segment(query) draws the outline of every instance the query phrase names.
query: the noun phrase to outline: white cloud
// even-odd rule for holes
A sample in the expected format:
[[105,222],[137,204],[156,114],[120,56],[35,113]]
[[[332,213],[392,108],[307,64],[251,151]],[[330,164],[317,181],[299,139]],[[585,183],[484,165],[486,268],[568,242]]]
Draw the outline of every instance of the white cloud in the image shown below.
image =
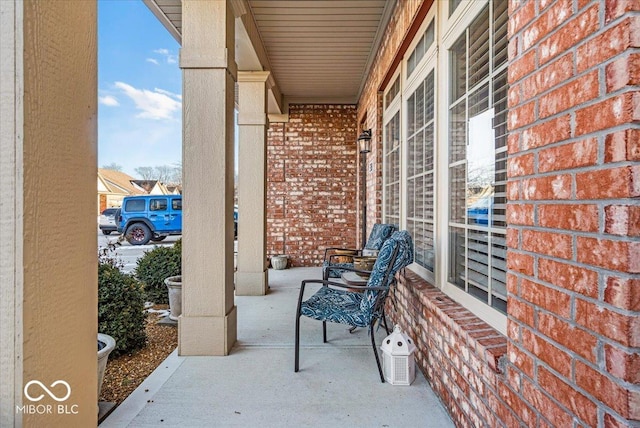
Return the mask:
[[168,64],[173,64],[177,63],[177,56],[173,54],[169,50],[164,48],[159,48],[161,49],[157,49],[153,50],[153,52],[162,56],[163,56]]
[[182,100],[182,95],[170,92],[170,91],[165,90],[158,88],[154,88],[154,90],[155,92],[163,94],[179,100]]
[[182,106],[181,102],[167,95],[168,91],[154,89],[154,91],[143,89],[138,89],[128,84],[121,82],[115,82],[115,86],[123,92],[127,96],[133,100],[137,109],[141,111],[136,117],[157,120],[174,118],[174,113],[180,112]]
[[146,61],[152,63],[156,65],[159,65],[159,63],[156,59],[150,58],[146,58]]
[[118,101],[115,97],[108,95],[104,96],[100,96],[98,100],[99,100],[99,103],[104,105],[109,106],[115,107],[120,105]]

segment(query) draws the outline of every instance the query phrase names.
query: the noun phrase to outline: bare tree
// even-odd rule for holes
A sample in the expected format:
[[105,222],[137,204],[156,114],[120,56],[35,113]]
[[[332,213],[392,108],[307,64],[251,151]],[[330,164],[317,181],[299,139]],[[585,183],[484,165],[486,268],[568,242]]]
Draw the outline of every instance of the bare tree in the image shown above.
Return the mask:
[[135,168],[135,172],[139,175],[141,179],[146,180],[156,180],[154,167],[137,167],[139,168]]
[[115,171],[122,172],[122,166],[114,162],[102,166],[103,169],[111,170]]
[[178,163],[171,165],[163,165],[152,167],[148,166],[135,168],[135,172],[144,180],[156,180],[164,183],[177,184],[181,184],[182,178],[182,167],[180,163]]

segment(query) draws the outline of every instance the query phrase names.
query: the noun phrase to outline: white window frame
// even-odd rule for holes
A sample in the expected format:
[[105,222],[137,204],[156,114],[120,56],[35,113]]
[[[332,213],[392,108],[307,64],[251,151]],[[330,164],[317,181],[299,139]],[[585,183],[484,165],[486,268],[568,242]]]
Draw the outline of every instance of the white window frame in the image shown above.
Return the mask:
[[[487,5],[490,0],[481,0],[463,1],[450,18],[448,14],[448,2],[435,2],[418,30],[392,80],[400,73],[401,84],[400,95],[388,106],[384,105],[383,118],[383,130],[396,112],[400,111],[400,228],[407,229],[407,171],[408,151],[406,146],[407,130],[406,116],[408,98],[433,69],[435,78],[434,169],[434,189],[435,193],[434,222],[435,275],[415,262],[409,266],[410,269],[439,288],[446,294],[503,334],[506,334],[507,316],[463,290],[448,282],[449,248],[449,152],[448,131],[449,123],[450,65],[449,61],[450,49],[457,40],[466,30]],[[408,80],[406,75],[407,61],[411,53],[433,19],[435,24],[435,36],[434,43],[416,66]],[[386,207],[386,186],[383,184],[383,206]],[[383,181],[386,176],[387,164],[383,162]],[[385,153],[387,141],[384,141]],[[386,210],[383,208],[383,220]]]
[[[400,81],[400,90],[396,96],[389,105],[386,105],[387,94],[391,89],[397,78],[401,80],[400,76],[402,67],[398,67],[394,74],[390,80],[391,84],[386,89],[383,94],[383,125],[382,129],[383,139],[382,163],[383,165],[382,172],[383,176],[382,215],[383,223],[389,223],[386,211],[386,206],[388,197],[387,190],[387,184],[386,179],[388,166],[386,160],[388,145],[386,129],[388,124],[394,117],[398,113],[400,123],[402,126],[403,116],[401,107],[402,103],[402,81]],[[403,216],[402,195],[400,195],[399,217],[398,222],[401,230],[403,228],[402,223]],[[402,192],[402,164],[399,180],[400,182],[399,191]],[[400,142],[403,138],[403,129],[400,125]],[[402,154],[401,143],[399,149]]]
[[[434,172],[433,176],[434,182],[434,237],[434,273],[415,262],[408,267],[414,272],[431,283],[436,283],[439,270],[438,261],[440,257],[438,250],[439,246],[438,229],[437,198],[439,181],[439,166],[437,161],[439,132],[438,131],[438,100],[440,95],[437,66],[438,42],[438,30],[439,24],[436,18],[436,9],[435,4],[428,13],[407,50],[406,54],[401,63],[402,73],[401,87],[402,101],[402,112],[407,112],[408,99],[423,82],[432,70],[434,74]],[[408,175],[407,170],[409,149],[406,145],[408,136],[407,121],[401,113],[401,187],[401,228],[407,230],[408,194]],[[421,39],[432,21],[434,25],[434,41],[425,54],[417,64],[409,77],[407,77],[407,61],[414,48]]]

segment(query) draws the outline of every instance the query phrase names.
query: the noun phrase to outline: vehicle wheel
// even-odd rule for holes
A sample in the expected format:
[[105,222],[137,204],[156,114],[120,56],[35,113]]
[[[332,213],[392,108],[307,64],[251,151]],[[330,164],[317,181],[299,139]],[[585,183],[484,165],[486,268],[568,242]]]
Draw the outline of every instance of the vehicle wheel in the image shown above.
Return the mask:
[[152,236],[151,241],[155,242],[159,242],[164,240],[167,236],[165,235],[161,236],[153,237]]
[[110,235],[111,233],[111,231],[106,230],[102,230],[102,233],[105,235]]
[[129,243],[133,245],[144,245],[148,243],[152,236],[150,229],[143,223],[135,223],[127,228],[126,233],[126,238]]

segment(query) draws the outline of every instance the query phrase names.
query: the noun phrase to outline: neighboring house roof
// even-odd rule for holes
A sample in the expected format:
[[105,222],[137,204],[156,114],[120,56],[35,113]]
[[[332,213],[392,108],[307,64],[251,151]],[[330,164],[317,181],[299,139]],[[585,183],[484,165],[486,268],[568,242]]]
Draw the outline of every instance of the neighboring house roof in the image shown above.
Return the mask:
[[153,190],[156,186],[158,182],[157,180],[146,180],[130,179],[131,183],[136,186],[143,190],[146,194],[147,193],[151,194]]
[[98,171],[98,189],[99,193],[106,193],[126,195],[138,195],[145,194],[146,192],[132,183],[135,179],[127,174],[117,171],[99,168]]

